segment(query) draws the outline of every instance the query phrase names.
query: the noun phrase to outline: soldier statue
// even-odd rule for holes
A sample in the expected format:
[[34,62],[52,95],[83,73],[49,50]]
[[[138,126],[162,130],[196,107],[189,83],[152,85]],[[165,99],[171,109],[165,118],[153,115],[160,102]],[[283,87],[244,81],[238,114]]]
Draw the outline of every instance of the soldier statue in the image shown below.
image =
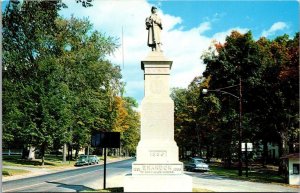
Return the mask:
[[148,31],[148,46],[152,48],[152,51],[161,51],[161,41],[160,34],[162,29],[162,25],[160,17],[157,14],[157,9],[156,7],[152,7],[151,9],[151,13],[153,13],[148,17],[146,19],[146,28]]

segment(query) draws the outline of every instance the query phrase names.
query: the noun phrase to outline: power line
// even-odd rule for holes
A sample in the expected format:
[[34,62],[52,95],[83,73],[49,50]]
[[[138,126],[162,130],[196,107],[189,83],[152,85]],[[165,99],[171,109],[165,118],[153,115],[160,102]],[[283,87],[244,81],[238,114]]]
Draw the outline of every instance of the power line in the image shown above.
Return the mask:
[[123,70],[124,68],[124,36],[123,25],[122,27],[122,60]]

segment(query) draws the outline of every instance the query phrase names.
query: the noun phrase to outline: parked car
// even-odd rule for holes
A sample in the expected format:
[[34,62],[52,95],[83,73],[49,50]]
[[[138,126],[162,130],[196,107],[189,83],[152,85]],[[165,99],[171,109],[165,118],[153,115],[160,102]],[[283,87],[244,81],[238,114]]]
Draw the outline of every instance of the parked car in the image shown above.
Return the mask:
[[195,158],[190,158],[187,163],[184,164],[184,166],[185,170],[190,171],[209,171],[210,169],[209,170],[209,165],[205,163],[204,164],[204,159],[200,158],[199,158],[193,157]]
[[97,156],[95,155],[80,155],[80,156],[77,161],[76,160],[75,166],[81,166],[85,165],[98,164],[99,162],[99,160]]

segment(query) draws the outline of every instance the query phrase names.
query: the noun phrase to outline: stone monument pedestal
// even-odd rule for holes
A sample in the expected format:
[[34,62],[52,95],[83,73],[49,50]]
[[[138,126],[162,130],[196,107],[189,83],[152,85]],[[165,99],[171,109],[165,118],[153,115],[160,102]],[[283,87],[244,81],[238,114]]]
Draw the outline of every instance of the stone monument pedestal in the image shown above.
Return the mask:
[[141,67],[144,71],[145,91],[141,106],[141,139],[137,148],[137,159],[132,165],[132,174],[125,176],[124,192],[192,192],[192,177],[183,174],[183,164],[179,160],[178,148],[176,143],[174,140],[174,103],[169,94],[169,79],[172,63],[173,62],[164,57],[163,53],[154,51],[149,53],[149,54],[141,63]]
[[192,180],[190,176],[184,175],[151,175],[135,176],[129,175],[125,177],[125,181],[124,192],[192,192]]

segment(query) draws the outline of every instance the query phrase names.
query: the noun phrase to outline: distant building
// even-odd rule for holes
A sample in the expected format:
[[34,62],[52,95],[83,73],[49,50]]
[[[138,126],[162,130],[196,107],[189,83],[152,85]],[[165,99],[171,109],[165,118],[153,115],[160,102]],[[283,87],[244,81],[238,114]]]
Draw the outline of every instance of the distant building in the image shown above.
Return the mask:
[[299,159],[300,154],[299,153],[295,153],[293,154],[289,154],[281,158],[284,159],[287,166],[288,182],[289,184],[294,185],[300,185],[300,175],[299,171],[300,167],[300,157]]
[[279,146],[277,144],[271,143],[269,143],[267,144],[268,148],[268,157],[270,160],[274,160],[279,159]]

